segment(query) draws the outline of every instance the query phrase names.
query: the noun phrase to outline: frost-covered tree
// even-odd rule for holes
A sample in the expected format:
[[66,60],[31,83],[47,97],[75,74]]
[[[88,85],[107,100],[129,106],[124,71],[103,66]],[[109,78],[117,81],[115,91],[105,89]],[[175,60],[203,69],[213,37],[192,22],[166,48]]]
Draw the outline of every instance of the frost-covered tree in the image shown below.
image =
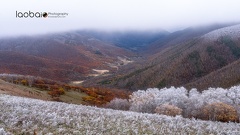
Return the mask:
[[187,101],[188,103],[188,98],[187,94],[188,94],[187,90],[183,87],[178,88],[172,87],[169,88],[167,89],[168,88],[160,89],[158,95],[156,99],[157,105],[166,104],[166,103],[177,106],[177,107],[181,108],[185,108]]
[[157,96],[158,98],[159,90],[156,88],[152,89],[152,88],[148,89],[146,91],[140,90],[137,91],[132,93],[132,95],[130,95],[130,97],[129,101],[131,104],[130,110],[133,111],[139,112],[154,113],[154,110],[157,106],[156,101],[155,103]]
[[165,88],[158,90],[160,89],[154,88],[150,88],[145,91],[141,90],[135,92],[134,91],[130,97],[130,101],[131,105],[130,110],[139,112],[154,113],[155,108],[160,105],[165,104],[171,104],[176,106],[180,108],[184,108],[186,103],[187,103],[188,98],[187,95],[187,91],[186,89],[182,87],[178,88],[170,87],[172,88]]
[[227,96],[228,90],[221,88],[209,88],[208,90],[204,90],[201,95],[201,97],[205,104],[210,104],[216,102],[223,102],[229,104],[233,104],[232,100]]
[[191,89],[189,92],[188,102],[186,104],[185,108],[183,110],[183,116],[186,117],[190,118],[192,117],[196,117],[200,115],[201,113],[201,109],[204,103],[204,102],[201,97],[201,93],[198,92],[197,89]]

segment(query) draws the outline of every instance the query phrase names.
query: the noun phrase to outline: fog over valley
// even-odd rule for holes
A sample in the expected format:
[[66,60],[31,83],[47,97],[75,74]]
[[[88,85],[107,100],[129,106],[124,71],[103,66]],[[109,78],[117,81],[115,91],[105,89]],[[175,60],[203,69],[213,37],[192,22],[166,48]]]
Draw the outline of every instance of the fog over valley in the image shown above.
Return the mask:
[[[23,0],[19,1],[11,0],[3,1],[0,7],[1,11],[0,15],[1,19],[0,26],[1,27],[0,36],[30,35],[35,34],[42,34],[66,31],[74,30],[89,29],[109,31],[144,30],[157,30],[162,29],[171,32],[193,26],[203,25],[215,23],[220,23],[239,22],[240,18],[239,14],[240,10],[239,6],[240,2],[237,0],[224,1],[226,0],[201,0],[196,1],[188,0],[170,0],[166,1],[152,0],[148,1],[140,0],[133,0],[129,1],[125,0],[118,1],[106,0],[78,0],[66,1],[50,0],[52,1],[44,0],[39,1]],[[67,13],[67,17],[61,18],[16,18],[16,11],[24,13],[25,12],[36,12]]]

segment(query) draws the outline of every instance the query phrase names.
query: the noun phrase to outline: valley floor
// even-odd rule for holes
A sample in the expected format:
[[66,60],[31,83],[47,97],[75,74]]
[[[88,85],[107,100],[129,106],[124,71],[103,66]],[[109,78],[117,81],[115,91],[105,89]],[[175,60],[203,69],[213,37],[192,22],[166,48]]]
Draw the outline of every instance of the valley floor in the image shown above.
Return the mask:
[[34,134],[34,132],[38,134],[46,134],[50,135],[57,134],[85,134],[92,135],[90,134],[99,135],[103,134],[105,135],[120,134],[124,135],[147,134],[192,134],[206,135],[213,134],[230,134],[235,135],[240,134],[240,124],[234,123],[226,123],[206,121],[191,119],[186,119],[179,116],[175,117],[153,114],[146,114],[134,112],[120,111],[80,105],[76,105],[64,103],[53,102],[6,95],[0,93],[0,135],[23,134]]

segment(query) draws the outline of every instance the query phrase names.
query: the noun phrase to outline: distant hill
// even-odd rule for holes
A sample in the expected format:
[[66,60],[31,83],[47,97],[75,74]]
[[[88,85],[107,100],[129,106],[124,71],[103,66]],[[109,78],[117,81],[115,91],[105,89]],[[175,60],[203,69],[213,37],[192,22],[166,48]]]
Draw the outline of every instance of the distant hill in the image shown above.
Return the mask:
[[[133,65],[129,72],[120,73],[116,76],[105,78],[98,79],[98,84],[102,84],[112,86],[126,88],[134,90],[147,88],[150,87],[157,87],[159,88],[173,86],[177,86],[196,87],[202,89],[209,87],[229,87],[240,83],[240,76],[238,68],[238,63],[240,56],[240,25],[229,26],[222,28],[223,26],[218,25],[216,26],[210,26],[205,28],[187,29],[179,32],[183,34],[169,34],[170,37],[167,37],[160,41],[148,46],[149,48],[147,51],[148,56],[146,60],[140,62],[141,66],[135,62],[135,70]],[[150,53],[153,48],[152,54]]]
[[119,32],[121,31],[109,32],[104,31],[88,30],[81,31],[77,31],[77,33],[89,36],[91,36],[102,41],[110,43],[122,48],[125,48],[132,51],[137,51],[137,52],[142,48],[143,48],[156,41],[165,37],[170,33],[164,30],[157,30],[153,31],[149,30],[143,31],[125,31]]
[[144,54],[145,53],[151,55],[159,52],[164,48],[171,46],[177,45],[180,43],[182,43],[192,39],[203,35],[214,30],[225,27],[233,25],[234,24],[213,24],[211,25],[201,26],[195,27],[191,27],[178,31],[171,33],[170,33],[166,36],[164,38],[160,38],[151,44],[150,44],[142,49]]
[[89,77],[89,74],[97,74],[93,69],[102,70],[108,70],[113,73],[116,69],[109,66],[109,64],[116,67],[119,63],[123,62],[118,59],[125,59],[134,55],[133,53],[125,49],[120,48],[112,44],[107,43],[99,40],[93,37],[81,35],[77,33],[73,32],[68,32],[64,33],[52,34],[47,35],[33,36],[27,36],[21,37],[0,39],[0,73],[13,73],[18,74],[38,76],[65,82],[83,80]]

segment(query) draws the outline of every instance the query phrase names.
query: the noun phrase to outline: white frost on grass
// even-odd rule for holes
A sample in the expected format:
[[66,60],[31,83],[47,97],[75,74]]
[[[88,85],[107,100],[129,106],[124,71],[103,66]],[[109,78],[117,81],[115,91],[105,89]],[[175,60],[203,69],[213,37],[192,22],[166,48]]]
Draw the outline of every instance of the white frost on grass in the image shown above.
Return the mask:
[[215,30],[206,34],[203,36],[201,37],[205,39],[214,41],[223,36],[229,36],[233,38],[235,38],[240,37],[240,24],[232,26],[231,26]]
[[0,128],[0,135],[9,135],[9,133],[5,132],[6,131],[2,128]]
[[147,114],[134,112],[120,111],[108,109],[103,109],[95,107],[54,102],[26,98],[4,95],[0,95],[0,132],[9,132],[13,134],[33,134],[35,130],[39,134],[45,134],[49,133],[56,134],[69,134],[108,135],[116,134],[120,135],[137,134],[197,134],[201,135],[218,134],[230,134],[235,135],[240,134],[240,124],[234,123],[226,123],[206,121],[192,119],[192,120],[183,118],[179,116],[175,117],[166,116],[154,114]]

